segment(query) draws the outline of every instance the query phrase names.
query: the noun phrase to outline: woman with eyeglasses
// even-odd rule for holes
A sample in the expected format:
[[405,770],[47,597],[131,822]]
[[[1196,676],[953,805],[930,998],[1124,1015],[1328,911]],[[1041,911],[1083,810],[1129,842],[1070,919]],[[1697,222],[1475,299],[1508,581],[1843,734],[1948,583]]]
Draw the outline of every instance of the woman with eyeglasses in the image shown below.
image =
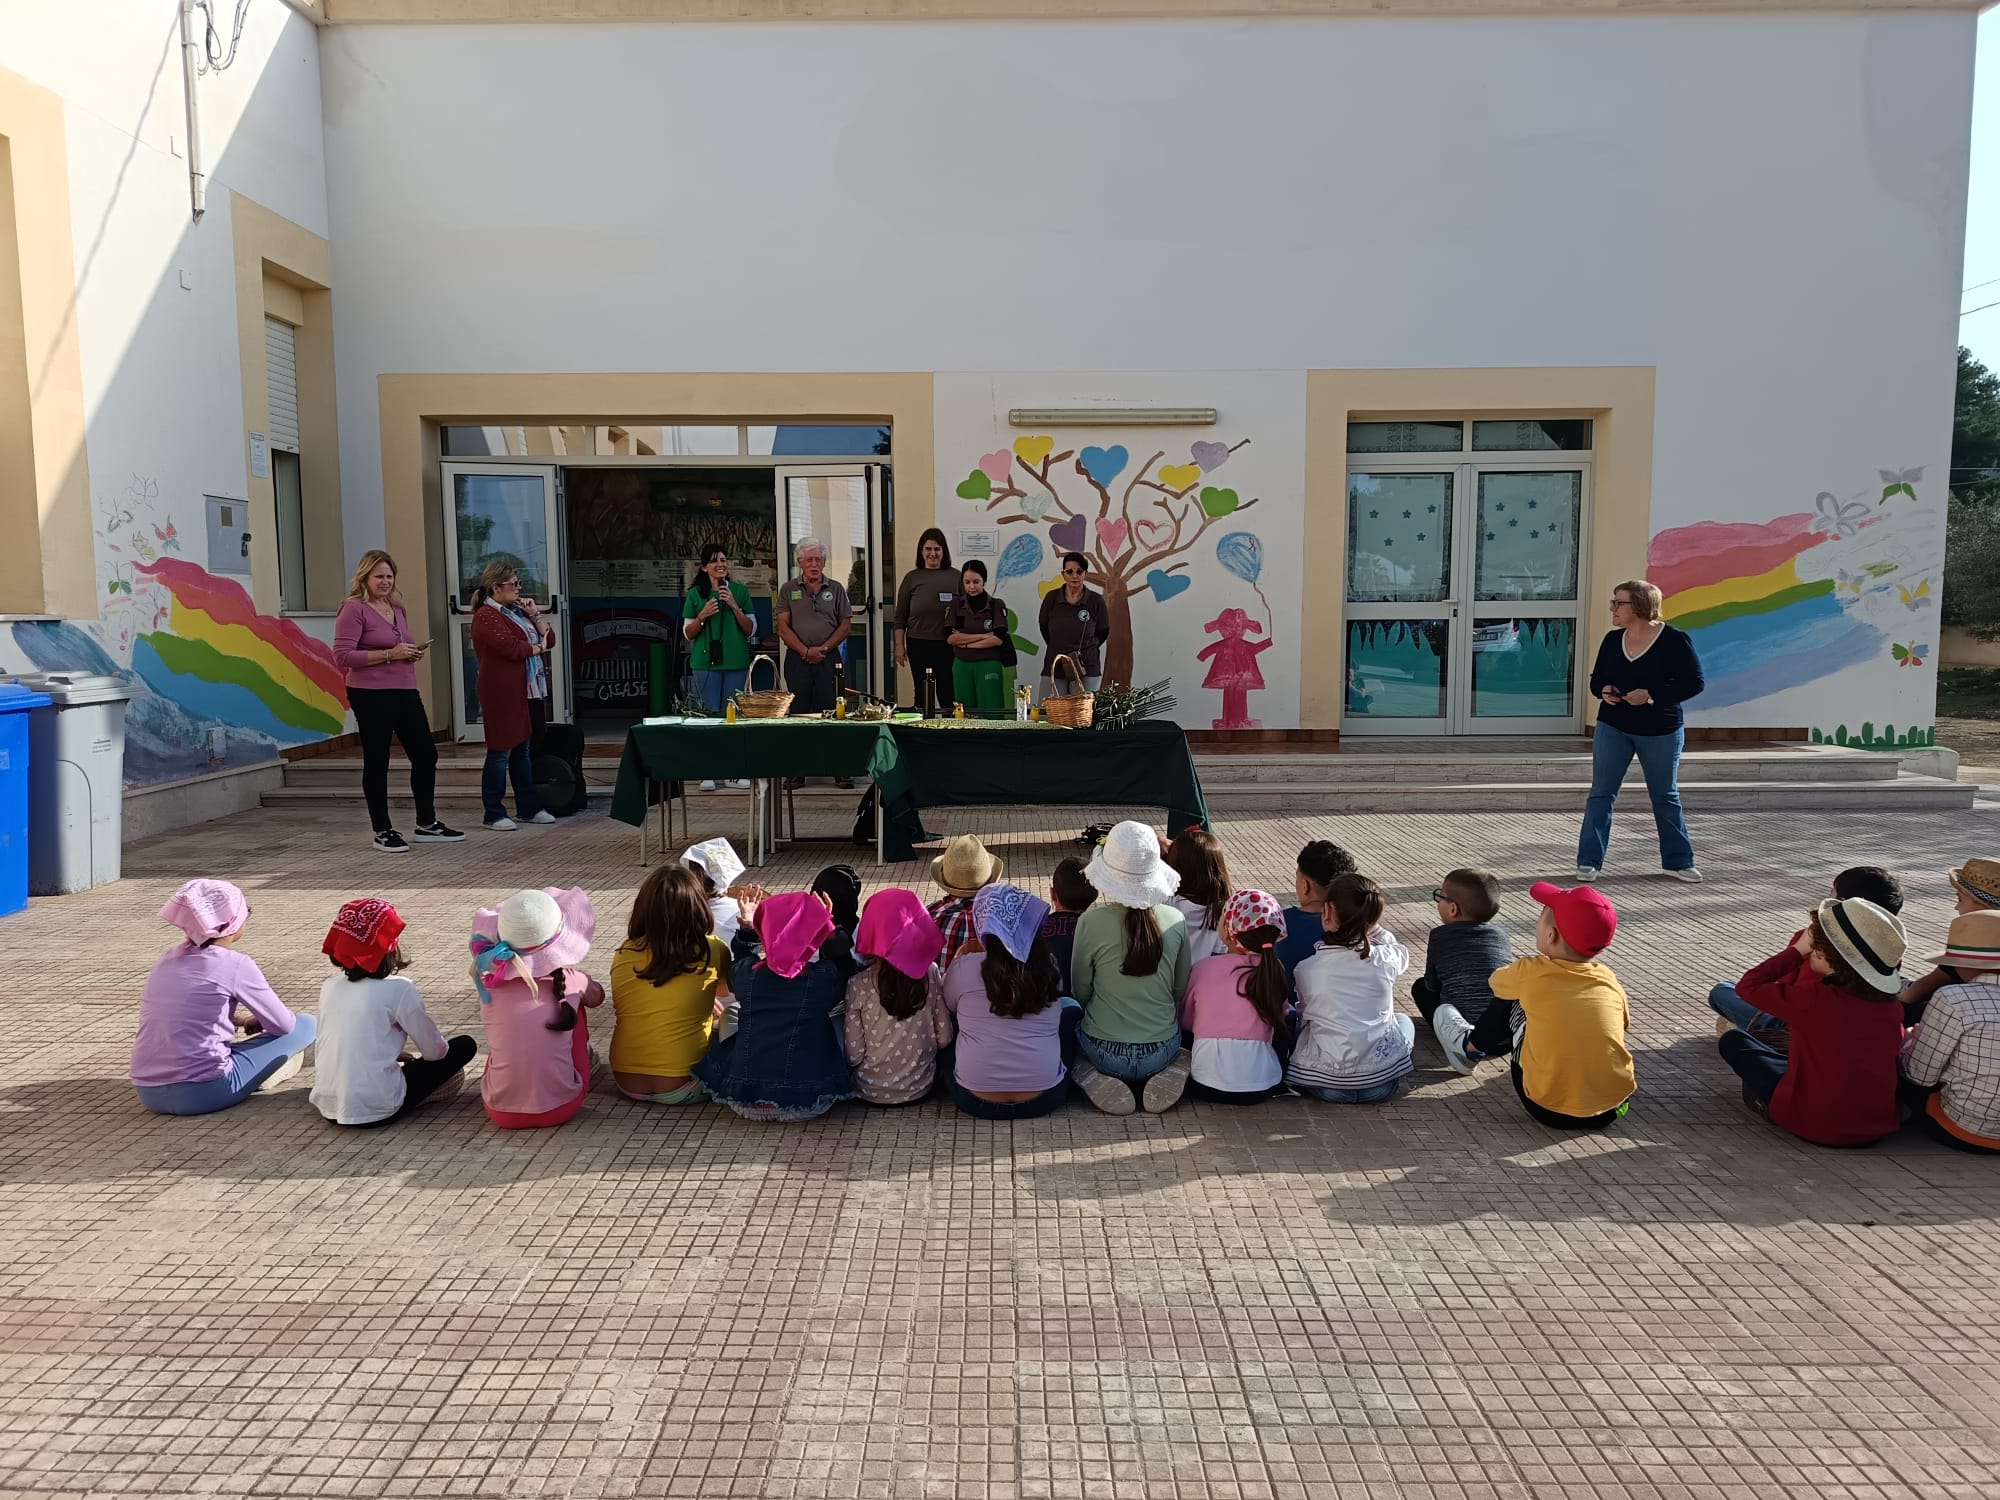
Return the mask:
[[1649,581],[1633,580],[1617,585],[1609,602],[1613,626],[1601,642],[1590,679],[1590,692],[1601,702],[1593,738],[1593,775],[1577,852],[1577,879],[1587,882],[1598,878],[1604,864],[1614,809],[1621,784],[1634,756],[1638,758],[1652,803],[1663,869],[1671,877],[1689,883],[1701,882],[1678,791],[1677,772],[1684,741],[1682,704],[1700,694],[1705,686],[1701,665],[1688,634],[1661,619],[1662,592]]
[[506,815],[504,796],[510,774],[521,821],[549,825],[557,820],[543,808],[533,778],[530,749],[539,716],[545,724],[550,682],[545,657],[553,644],[553,626],[540,615],[533,598],[524,596],[521,578],[511,561],[489,562],[472,594],[474,613],[470,632],[477,665],[476,689],[486,750],[481,779],[485,828],[509,832],[519,825]]
[[[1040,629],[1048,648],[1041,684],[1041,697],[1096,691],[1101,683],[1102,653],[1110,638],[1109,616],[1103,595],[1085,586],[1090,564],[1082,552],[1072,551],[1062,555],[1063,587],[1044,596],[1040,613]],[[1068,663],[1063,664],[1061,679],[1054,678],[1054,663],[1057,656],[1069,656],[1081,670],[1082,680],[1077,682]]]
[[[939,528],[929,527],[918,538],[918,565],[905,573],[898,588],[893,621],[897,666],[910,668],[913,676],[912,703],[920,708],[941,706],[947,713],[953,698],[953,670],[955,655],[951,642],[951,613],[957,601],[961,581],[959,571],[953,567],[945,535]],[[931,697],[926,699],[926,683],[931,686]]]

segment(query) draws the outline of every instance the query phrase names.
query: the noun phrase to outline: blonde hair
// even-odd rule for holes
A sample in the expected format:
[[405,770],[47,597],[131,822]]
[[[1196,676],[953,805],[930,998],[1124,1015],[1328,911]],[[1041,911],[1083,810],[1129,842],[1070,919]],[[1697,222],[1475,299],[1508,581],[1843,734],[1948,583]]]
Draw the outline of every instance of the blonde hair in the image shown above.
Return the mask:
[[476,606],[483,605],[497,587],[519,576],[519,566],[510,559],[503,557],[489,562],[483,570],[480,579],[473,592],[473,602]]
[[[394,575],[399,575],[399,570],[391,554],[381,549],[370,549],[362,554],[352,578],[347,599],[358,600],[368,598],[367,580],[370,574],[383,563],[388,563]],[[392,587],[391,598],[399,597],[397,590]]]
[[1619,591],[1628,592],[1632,598],[1631,609],[1639,618],[1650,621],[1660,618],[1663,599],[1662,591],[1649,581],[1639,579],[1619,583],[1614,589],[1614,594]]

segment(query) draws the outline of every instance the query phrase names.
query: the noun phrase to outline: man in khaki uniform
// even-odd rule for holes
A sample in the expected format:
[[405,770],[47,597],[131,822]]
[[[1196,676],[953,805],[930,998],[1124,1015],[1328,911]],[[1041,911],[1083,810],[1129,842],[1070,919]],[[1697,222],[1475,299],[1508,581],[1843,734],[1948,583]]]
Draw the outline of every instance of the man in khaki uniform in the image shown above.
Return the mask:
[[[799,575],[780,586],[774,600],[775,627],[786,649],[784,672],[786,687],[794,696],[791,711],[794,715],[815,714],[833,708],[837,690],[836,668],[842,658],[842,646],[851,631],[851,605],[844,585],[824,575],[830,549],[823,540],[809,536],[796,546]],[[836,786],[853,787],[852,778],[836,778]]]

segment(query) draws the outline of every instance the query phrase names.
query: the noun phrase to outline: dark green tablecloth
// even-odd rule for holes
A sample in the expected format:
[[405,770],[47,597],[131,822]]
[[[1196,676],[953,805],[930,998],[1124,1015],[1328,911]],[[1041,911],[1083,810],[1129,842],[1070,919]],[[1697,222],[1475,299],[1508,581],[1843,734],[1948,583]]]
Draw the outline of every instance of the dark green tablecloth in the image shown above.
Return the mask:
[[1034,804],[1163,807],[1170,833],[1210,821],[1185,734],[1172,723],[1146,722],[1121,731],[955,727],[808,720],[742,722],[701,727],[636,725],[629,729],[611,807],[611,817],[637,827],[649,809],[648,784],[711,779],[872,775],[886,801],[886,858],[910,859],[925,807]]

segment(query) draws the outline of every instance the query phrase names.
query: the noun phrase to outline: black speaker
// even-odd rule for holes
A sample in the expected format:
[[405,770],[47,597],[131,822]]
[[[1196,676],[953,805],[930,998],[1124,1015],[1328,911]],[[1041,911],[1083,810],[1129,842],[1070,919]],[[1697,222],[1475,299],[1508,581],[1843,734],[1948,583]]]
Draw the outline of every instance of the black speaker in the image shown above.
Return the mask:
[[584,810],[587,803],[587,790],[582,762],[585,742],[582,730],[574,724],[557,723],[546,726],[533,747],[531,762],[538,795],[549,812],[559,818],[566,818]]

